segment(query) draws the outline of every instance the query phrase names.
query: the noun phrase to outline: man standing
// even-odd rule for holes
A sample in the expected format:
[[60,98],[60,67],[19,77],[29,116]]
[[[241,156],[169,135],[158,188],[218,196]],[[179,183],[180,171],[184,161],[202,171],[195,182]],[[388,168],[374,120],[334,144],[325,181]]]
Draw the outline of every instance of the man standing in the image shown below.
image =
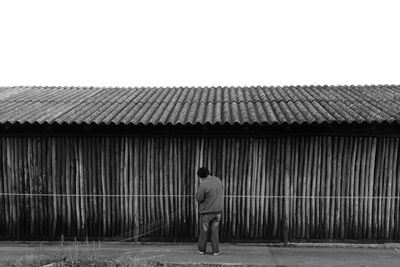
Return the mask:
[[203,255],[206,251],[207,240],[211,229],[211,237],[212,255],[219,255],[219,224],[221,219],[223,208],[223,189],[222,182],[219,178],[212,176],[208,168],[202,167],[197,172],[197,174],[200,178],[200,184],[196,193],[196,199],[199,204],[200,222],[200,231],[198,245],[198,253]]

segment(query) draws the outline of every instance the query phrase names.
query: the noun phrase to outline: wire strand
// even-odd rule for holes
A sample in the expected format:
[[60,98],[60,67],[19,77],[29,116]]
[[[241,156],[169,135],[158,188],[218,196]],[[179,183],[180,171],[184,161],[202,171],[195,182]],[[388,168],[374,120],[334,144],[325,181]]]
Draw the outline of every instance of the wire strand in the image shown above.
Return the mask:
[[[0,196],[14,196],[37,197],[160,197],[164,198],[171,197],[194,197],[194,195],[183,195],[185,194],[178,195],[174,194],[168,195],[146,194],[123,194],[125,195],[117,194],[70,194],[48,193],[0,193]],[[400,199],[400,196],[302,196],[288,195],[290,196],[274,195],[265,196],[257,195],[225,195],[224,198],[288,198],[311,199],[358,199]]]

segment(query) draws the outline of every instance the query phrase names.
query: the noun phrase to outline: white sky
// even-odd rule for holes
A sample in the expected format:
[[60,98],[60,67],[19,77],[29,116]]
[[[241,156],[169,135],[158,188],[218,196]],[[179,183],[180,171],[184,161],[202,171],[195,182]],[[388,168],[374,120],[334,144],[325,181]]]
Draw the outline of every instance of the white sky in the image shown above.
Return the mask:
[[192,0],[133,1],[69,0],[64,1],[52,0],[0,0],[0,85],[65,85],[88,86],[200,86],[223,85],[235,86],[252,85],[356,84],[400,84],[400,1],[304,0],[244,1]]

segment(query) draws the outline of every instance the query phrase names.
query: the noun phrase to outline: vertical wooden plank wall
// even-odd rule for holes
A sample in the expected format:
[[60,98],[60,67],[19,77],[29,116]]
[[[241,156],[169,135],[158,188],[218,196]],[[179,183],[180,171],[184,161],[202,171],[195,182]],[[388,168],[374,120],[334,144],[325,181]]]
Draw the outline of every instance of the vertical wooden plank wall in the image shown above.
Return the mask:
[[197,186],[196,170],[199,166],[208,166],[214,174],[223,179],[225,188],[225,210],[221,227],[221,238],[227,240],[249,239],[254,240],[349,239],[400,239],[400,175],[399,138],[389,137],[362,137],[319,136],[315,137],[271,137],[261,138],[239,137],[182,138],[160,137],[0,137],[0,239],[57,238],[62,235],[69,237],[111,238],[115,240],[127,240],[166,239],[173,240],[194,239],[197,235],[197,207],[193,195]]

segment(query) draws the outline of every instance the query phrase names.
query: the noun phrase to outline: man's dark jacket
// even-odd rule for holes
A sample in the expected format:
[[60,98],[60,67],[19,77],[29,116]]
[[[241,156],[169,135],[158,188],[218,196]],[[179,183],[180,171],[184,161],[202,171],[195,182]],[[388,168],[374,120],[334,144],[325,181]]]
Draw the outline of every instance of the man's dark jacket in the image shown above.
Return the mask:
[[199,210],[200,214],[223,212],[223,190],[222,181],[217,177],[209,176],[203,180],[200,184],[198,189],[196,193],[196,199],[199,203]]

